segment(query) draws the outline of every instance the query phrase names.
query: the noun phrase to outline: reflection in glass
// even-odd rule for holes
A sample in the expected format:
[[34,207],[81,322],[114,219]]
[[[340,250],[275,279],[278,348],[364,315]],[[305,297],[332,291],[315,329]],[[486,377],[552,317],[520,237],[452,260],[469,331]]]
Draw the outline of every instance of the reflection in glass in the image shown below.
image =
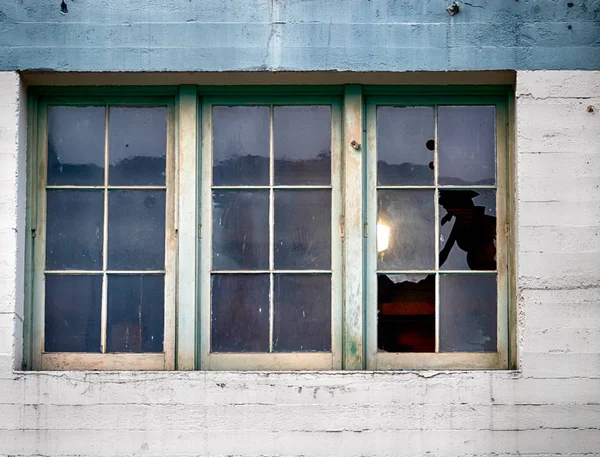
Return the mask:
[[378,208],[377,225],[389,227],[389,233],[387,239],[388,249],[378,245],[378,270],[403,270],[434,269],[435,256],[435,233],[434,190],[378,190]]
[[479,274],[475,275],[440,275],[440,315],[439,348],[440,352],[497,352],[497,286],[495,274]]
[[165,241],[165,190],[110,190],[108,202],[108,268],[114,270],[164,270]]
[[387,275],[379,274],[378,282],[378,350],[384,352],[435,352],[435,275],[401,274]]
[[107,322],[106,335],[107,352],[162,352],[164,336],[164,277],[160,275],[109,275],[108,280]]
[[275,106],[274,111],[273,129],[274,157],[274,185],[328,185],[331,181],[331,108],[327,106]]
[[45,275],[44,352],[100,352],[101,325],[102,275]]
[[275,269],[329,269],[331,264],[331,190],[275,190],[274,222],[274,261]]
[[256,190],[258,191],[213,191],[213,270],[260,269],[268,269],[269,265],[269,191]]
[[495,184],[496,170],[496,142],[495,133],[496,123],[494,106],[439,106],[438,111],[438,139],[439,185],[491,185]]
[[109,114],[109,185],[165,185],[165,167],[167,139],[167,107],[111,107]]
[[270,108],[266,106],[216,106],[212,108],[213,158],[213,185],[269,185],[270,127]]
[[439,190],[440,240],[440,253],[439,266],[445,270],[496,270],[496,221],[495,212],[496,204],[495,200],[496,194],[495,190],[469,190]]
[[212,275],[211,282],[211,352],[269,352],[269,303],[270,283],[269,274],[238,274],[220,275]]
[[434,153],[434,107],[401,107],[379,106],[377,110],[377,185],[432,185],[434,181],[433,161]]
[[48,152],[47,185],[104,185],[105,117],[105,107],[49,106],[48,111]]
[[274,311],[273,346],[275,352],[331,351],[331,275],[293,274],[276,274],[274,278]]
[[103,206],[104,196],[102,191],[76,190],[47,190],[46,268],[50,270],[102,270],[103,229]]

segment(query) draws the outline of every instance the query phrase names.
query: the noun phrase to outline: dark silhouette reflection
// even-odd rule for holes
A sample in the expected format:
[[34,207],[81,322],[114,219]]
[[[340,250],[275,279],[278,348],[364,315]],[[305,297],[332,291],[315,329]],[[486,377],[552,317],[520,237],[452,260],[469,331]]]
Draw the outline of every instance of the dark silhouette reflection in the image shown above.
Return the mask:
[[496,217],[486,214],[486,206],[476,206],[472,200],[481,194],[472,190],[440,190],[439,197],[439,204],[447,211],[440,221],[442,226],[454,219],[454,224],[447,240],[439,254],[439,262],[440,268],[445,264],[452,249],[456,245],[466,253],[466,263],[471,270],[496,270]]
[[378,275],[378,351],[393,352],[435,352],[435,275]]

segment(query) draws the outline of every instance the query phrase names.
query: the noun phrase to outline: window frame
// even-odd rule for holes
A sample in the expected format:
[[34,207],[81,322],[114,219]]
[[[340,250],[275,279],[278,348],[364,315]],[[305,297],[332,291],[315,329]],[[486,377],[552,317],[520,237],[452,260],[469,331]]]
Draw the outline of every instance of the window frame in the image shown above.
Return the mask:
[[[485,189],[494,188],[496,192],[497,294],[497,352],[482,353],[472,352],[398,353],[378,351],[377,330],[378,317],[377,276],[377,255],[376,236],[367,236],[366,259],[366,279],[365,310],[367,314],[366,332],[367,338],[367,370],[420,370],[427,369],[440,370],[507,369],[509,361],[509,253],[510,243],[509,220],[509,197],[508,193],[510,174],[508,168],[508,105],[506,96],[492,95],[467,96],[446,94],[429,96],[399,95],[385,96],[377,94],[365,98],[365,118],[367,142],[367,170],[366,199],[367,225],[373,233],[377,224],[377,192],[379,188],[392,189],[434,189],[436,234],[439,229],[438,188],[451,189]],[[495,106],[496,186],[466,185],[462,186],[442,185],[437,184],[438,163],[437,111],[438,106]],[[436,180],[433,185],[394,186],[377,184],[377,109],[381,106],[410,107],[434,107],[435,137],[434,159]],[[435,264],[436,286],[435,294],[436,300],[436,348],[439,341],[439,305],[440,299],[438,274],[439,237],[435,236],[436,260]],[[474,275],[487,272],[440,270],[444,274],[452,273]],[[400,273],[412,273],[408,270]]]
[[[514,90],[512,86],[370,86],[358,84],[339,86],[201,86],[189,84],[176,86],[124,86],[66,87],[28,86],[27,226],[25,268],[24,369],[49,370],[267,370],[417,370],[432,369],[455,370],[503,369],[516,368],[516,298],[513,224],[514,218]],[[206,130],[207,101],[225,99],[265,104],[265,100],[294,100],[296,104],[322,98],[338,101],[340,118],[339,226],[332,217],[332,234],[340,238],[341,262],[339,288],[340,305],[331,319],[340,325],[337,358],[330,367],[306,364],[293,358],[249,364],[244,353],[234,364],[210,365],[203,353],[206,335],[202,330],[207,321],[204,283],[209,276],[203,273],[205,215],[202,194],[205,190],[206,157],[204,153],[210,130]],[[372,140],[368,134],[368,104],[378,98],[409,101],[421,105],[447,98],[465,104],[497,104],[497,161],[504,160],[505,177],[502,181],[506,198],[505,219],[498,218],[498,236],[504,232],[506,265],[504,306],[498,300],[498,310],[504,309],[502,354],[493,361],[465,361],[461,354],[443,354],[443,360],[423,361],[423,353],[408,354],[407,361],[374,362],[372,348],[377,347],[376,298],[372,299],[373,288],[368,249],[375,239],[368,192],[372,175]],[[54,361],[42,355],[43,331],[43,270],[39,254],[44,223],[45,196],[40,200],[41,177],[45,177],[45,166],[47,141],[46,120],[42,107],[50,104],[68,105],[163,106],[168,105],[167,158],[167,215],[167,224],[172,221],[170,232],[166,232],[165,268],[171,273],[169,280],[165,274],[165,294],[170,294],[165,304],[165,352],[162,362],[156,360],[156,354],[106,354],[66,353]],[[474,353],[474,359],[484,360],[486,354]],[[337,174],[332,160],[332,177]],[[500,123],[500,106],[504,117]]]
[[[31,368],[35,370],[127,370],[133,367],[137,370],[172,370],[175,366],[175,356],[176,244],[175,210],[177,194],[175,186],[176,149],[174,142],[175,120],[175,104],[173,98],[166,95],[118,96],[119,97],[78,95],[69,96],[41,95],[34,105],[36,121],[36,142],[29,167],[30,182],[28,200],[28,225],[32,240],[28,246],[32,264],[28,274],[32,297],[30,334],[31,344],[29,358]],[[165,190],[166,205],[165,218],[165,257],[164,276],[164,336],[163,351],[156,353],[106,353],[107,303],[107,278],[109,269],[107,265],[108,195],[109,189],[147,190],[160,188]],[[46,191],[50,189],[102,189],[104,202],[103,207],[103,265],[102,270],[103,284],[101,310],[101,353],[65,352],[44,352],[45,266],[46,244]],[[135,186],[109,185],[108,149],[109,107],[167,107],[165,186]],[[105,107],[104,163],[104,183],[100,186],[61,185],[47,187],[48,133],[48,110],[49,106]],[[59,270],[48,274],[88,274],[87,270]],[[147,274],[147,271],[130,270],[127,274]],[[88,273],[101,271],[91,270]]]
[[[199,292],[200,324],[199,350],[200,368],[204,370],[322,370],[342,369],[342,275],[343,267],[340,225],[343,216],[341,183],[342,175],[341,119],[342,114],[340,97],[319,95],[294,96],[289,94],[284,96],[241,94],[236,96],[216,95],[202,97],[201,108],[202,142],[198,159],[201,164],[202,174],[200,181],[199,202],[202,232],[200,251],[200,271],[198,283]],[[266,186],[215,186],[219,188],[254,189],[261,187],[270,188],[270,195],[277,189],[331,189],[331,338],[331,352],[210,353],[211,333],[211,277],[213,273],[211,268],[212,256],[212,192],[215,187],[212,183],[212,110],[213,106],[270,106],[270,184]],[[331,185],[294,185],[290,186],[273,184],[273,109],[277,106],[331,106]],[[272,206],[269,221],[271,237],[273,236],[274,218]],[[273,309],[270,309],[270,340],[273,332]],[[270,238],[270,250],[274,240]],[[273,203],[271,195],[270,202],[271,207]]]

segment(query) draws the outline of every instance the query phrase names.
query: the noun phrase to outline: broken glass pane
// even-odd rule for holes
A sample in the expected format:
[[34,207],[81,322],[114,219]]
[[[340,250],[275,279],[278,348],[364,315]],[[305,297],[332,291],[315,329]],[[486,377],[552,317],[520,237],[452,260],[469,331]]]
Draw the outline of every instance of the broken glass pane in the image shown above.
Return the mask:
[[440,244],[440,268],[444,270],[496,270],[496,191],[480,189],[474,190],[439,190]]
[[379,274],[378,279],[378,350],[382,352],[435,352],[435,275],[420,274],[399,274],[389,275]]

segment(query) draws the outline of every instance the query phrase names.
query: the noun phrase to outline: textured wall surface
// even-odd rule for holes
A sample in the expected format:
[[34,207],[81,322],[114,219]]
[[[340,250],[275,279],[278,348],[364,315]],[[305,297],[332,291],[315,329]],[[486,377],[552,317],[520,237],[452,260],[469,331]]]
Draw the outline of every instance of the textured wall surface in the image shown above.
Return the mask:
[[69,12],[62,14],[59,0],[0,1],[0,70],[117,71],[222,71],[291,70],[376,71],[538,69],[600,69],[600,0],[485,0],[459,1],[461,12],[451,17],[445,10],[452,0],[167,0],[66,0]]
[[25,154],[22,90],[16,73],[0,72],[0,455],[102,456],[135,455],[151,456],[374,455],[450,457],[455,456],[598,456],[600,451],[600,142],[600,72],[541,72],[518,72],[516,110],[518,226],[519,371],[369,373],[216,373],[200,372],[154,373],[14,372],[21,351],[22,307],[23,190]]

